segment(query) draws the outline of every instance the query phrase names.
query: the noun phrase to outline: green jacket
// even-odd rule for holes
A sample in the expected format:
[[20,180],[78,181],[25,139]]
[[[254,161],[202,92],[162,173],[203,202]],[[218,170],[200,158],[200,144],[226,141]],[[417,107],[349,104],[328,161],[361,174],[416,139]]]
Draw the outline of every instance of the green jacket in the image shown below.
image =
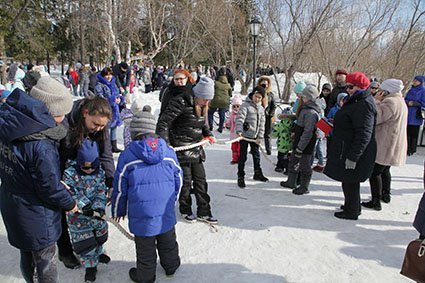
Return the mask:
[[226,77],[227,76],[220,76],[216,82],[215,80],[214,93],[214,97],[210,103],[209,106],[211,108],[228,108],[229,106],[230,99],[232,96],[232,89]]

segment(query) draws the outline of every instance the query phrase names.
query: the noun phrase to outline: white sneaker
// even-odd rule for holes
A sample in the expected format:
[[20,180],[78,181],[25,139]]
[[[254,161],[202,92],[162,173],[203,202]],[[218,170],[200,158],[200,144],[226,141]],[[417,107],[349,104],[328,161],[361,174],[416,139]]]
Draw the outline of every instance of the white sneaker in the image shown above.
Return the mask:
[[197,221],[196,217],[192,214],[188,215],[189,214],[181,214],[182,218],[187,222],[189,223],[193,223]]

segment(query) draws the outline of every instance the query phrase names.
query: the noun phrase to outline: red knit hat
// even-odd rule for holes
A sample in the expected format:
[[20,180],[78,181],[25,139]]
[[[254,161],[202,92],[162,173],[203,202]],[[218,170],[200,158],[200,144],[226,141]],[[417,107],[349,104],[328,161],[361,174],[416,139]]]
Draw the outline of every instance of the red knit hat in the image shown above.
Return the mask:
[[195,82],[193,78],[190,74],[188,70],[179,68],[180,69],[174,69],[173,73],[173,77],[174,76],[179,73],[181,73],[185,75],[188,79],[188,82],[192,84],[194,84],[194,82]]
[[337,69],[335,75],[341,74],[346,75],[348,75],[348,72],[344,69]]
[[362,89],[366,89],[368,88],[370,84],[370,80],[369,79],[366,75],[361,72],[355,72],[348,74],[346,77],[346,83],[349,83],[354,85]]

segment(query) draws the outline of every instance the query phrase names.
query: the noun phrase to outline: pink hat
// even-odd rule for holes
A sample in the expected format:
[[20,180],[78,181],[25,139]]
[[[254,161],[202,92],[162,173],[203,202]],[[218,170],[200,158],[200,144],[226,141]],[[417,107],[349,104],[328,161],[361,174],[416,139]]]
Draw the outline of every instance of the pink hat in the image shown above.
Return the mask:
[[241,105],[242,103],[242,98],[238,95],[234,95],[232,98],[232,105]]

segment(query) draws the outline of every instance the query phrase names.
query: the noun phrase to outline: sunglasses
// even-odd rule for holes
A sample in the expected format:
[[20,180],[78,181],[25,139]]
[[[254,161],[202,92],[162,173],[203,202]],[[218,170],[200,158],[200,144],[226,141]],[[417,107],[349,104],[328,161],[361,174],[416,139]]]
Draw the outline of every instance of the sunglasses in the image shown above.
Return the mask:
[[180,77],[178,78],[174,78],[175,81],[182,80],[184,80],[188,78],[186,77]]
[[232,105],[232,108],[240,108],[240,105]]
[[94,170],[96,169],[90,166],[81,166],[81,169],[84,170],[88,171],[90,170]]
[[375,90],[379,88],[375,87],[371,87],[371,89],[374,89]]
[[346,88],[348,89],[352,89],[356,86],[352,85],[346,85]]

